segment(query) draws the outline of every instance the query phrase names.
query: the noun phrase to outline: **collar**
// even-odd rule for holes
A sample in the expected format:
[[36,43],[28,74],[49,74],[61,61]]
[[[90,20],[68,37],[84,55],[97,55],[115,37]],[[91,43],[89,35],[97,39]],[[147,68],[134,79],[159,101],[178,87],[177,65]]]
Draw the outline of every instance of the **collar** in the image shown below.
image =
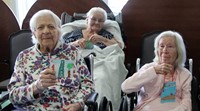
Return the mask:
[[[59,50],[62,50],[63,42],[60,40],[59,39],[56,45],[51,54],[51,55],[55,55],[59,53]],[[36,51],[37,52],[42,55],[47,55],[47,53],[42,53],[39,48],[39,44],[35,44],[34,47],[34,48]]]

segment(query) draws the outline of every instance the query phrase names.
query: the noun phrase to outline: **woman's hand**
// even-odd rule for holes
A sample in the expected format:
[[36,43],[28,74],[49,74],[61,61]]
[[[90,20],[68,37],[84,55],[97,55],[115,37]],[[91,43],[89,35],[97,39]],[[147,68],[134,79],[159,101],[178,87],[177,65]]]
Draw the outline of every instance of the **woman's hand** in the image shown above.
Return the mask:
[[165,75],[171,73],[172,73],[173,69],[174,69],[173,65],[164,63],[160,63],[162,64],[156,64],[158,65],[154,66],[155,71],[157,74],[161,74]]
[[90,36],[89,40],[94,44],[96,44],[98,42],[102,42],[103,43],[107,42],[107,39],[97,34],[94,34]]
[[80,38],[82,39],[77,40],[75,46],[78,46],[82,48],[85,48],[86,43],[87,39],[86,41],[84,38]]
[[82,107],[81,106],[79,103],[73,103],[75,104],[70,104],[66,106],[63,106],[63,111],[81,111]]
[[45,70],[41,72],[38,79],[35,84],[36,88],[37,89],[41,91],[44,90],[50,86],[51,86],[55,85],[56,81],[56,75],[54,71],[50,69],[45,69]]

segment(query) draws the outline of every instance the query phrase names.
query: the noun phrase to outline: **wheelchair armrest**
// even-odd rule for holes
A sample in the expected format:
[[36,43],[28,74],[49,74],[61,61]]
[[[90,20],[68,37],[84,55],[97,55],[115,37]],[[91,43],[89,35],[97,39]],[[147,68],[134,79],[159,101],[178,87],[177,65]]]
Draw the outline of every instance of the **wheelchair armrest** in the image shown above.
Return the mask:
[[84,58],[84,59],[89,70],[92,76],[92,82],[93,80],[93,76],[94,62],[94,57],[97,55],[93,52],[89,54],[85,57]]
[[131,98],[137,96],[137,92],[134,92],[127,94],[127,97]]
[[85,105],[89,106],[90,105],[94,105],[96,102],[98,95],[98,93],[97,92],[93,92],[89,95],[88,96],[88,97],[85,102]]
[[106,110],[108,101],[106,97],[105,96],[101,98],[99,105],[99,111],[108,111]]
[[140,63],[141,65],[140,58],[137,58],[136,61],[136,70],[137,72],[140,68]]
[[111,100],[110,102],[109,100],[106,106],[106,111],[113,111],[112,104]]
[[7,92],[2,92],[0,95],[1,95],[0,98],[0,111],[12,111],[10,110],[15,108],[13,106],[10,102],[9,99],[9,93]]
[[9,93],[7,92],[3,93],[2,93],[0,97],[0,104],[5,101],[9,99]]
[[137,103],[137,98],[138,92],[132,92],[132,93],[124,95],[121,102],[120,106],[120,110],[118,111],[129,111],[133,110]]
[[189,69],[192,74],[193,72],[193,68],[192,70],[193,66],[193,59],[191,57],[189,60]]
[[11,79],[7,79],[0,82],[0,95],[2,91],[7,91],[7,86],[10,80]]
[[120,104],[119,111],[128,111],[128,103],[127,96],[123,96]]

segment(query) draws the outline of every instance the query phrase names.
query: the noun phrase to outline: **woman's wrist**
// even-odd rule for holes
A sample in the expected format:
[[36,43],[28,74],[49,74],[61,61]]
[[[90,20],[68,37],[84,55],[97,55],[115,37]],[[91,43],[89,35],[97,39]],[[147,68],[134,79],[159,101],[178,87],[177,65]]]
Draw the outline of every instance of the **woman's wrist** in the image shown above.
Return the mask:
[[78,106],[79,105],[81,110],[84,109],[84,104],[85,106],[84,102],[78,102]]
[[34,98],[38,98],[39,97],[39,93],[40,93],[44,90],[40,90],[37,85],[37,81],[35,81],[32,85],[33,90],[33,94]]
[[41,85],[37,82],[39,81],[35,81],[34,86],[38,93],[39,92],[43,92],[44,88],[40,86]]
[[103,37],[104,36],[100,36],[102,37],[102,41],[105,45],[108,41],[108,39]]

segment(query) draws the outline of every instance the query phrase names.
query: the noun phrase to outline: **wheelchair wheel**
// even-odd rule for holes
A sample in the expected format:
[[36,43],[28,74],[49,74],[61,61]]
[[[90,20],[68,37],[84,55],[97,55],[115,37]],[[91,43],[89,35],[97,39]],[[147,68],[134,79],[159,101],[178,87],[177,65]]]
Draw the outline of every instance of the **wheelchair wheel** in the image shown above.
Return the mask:
[[113,111],[112,105],[111,101],[109,101],[107,102],[106,111]]
[[106,97],[102,97],[102,98],[99,105],[99,111],[108,111],[106,110],[108,101]]
[[96,101],[94,105],[93,111],[98,111],[98,103]]
[[120,104],[119,111],[128,111],[128,107],[127,96],[123,96],[123,97]]

